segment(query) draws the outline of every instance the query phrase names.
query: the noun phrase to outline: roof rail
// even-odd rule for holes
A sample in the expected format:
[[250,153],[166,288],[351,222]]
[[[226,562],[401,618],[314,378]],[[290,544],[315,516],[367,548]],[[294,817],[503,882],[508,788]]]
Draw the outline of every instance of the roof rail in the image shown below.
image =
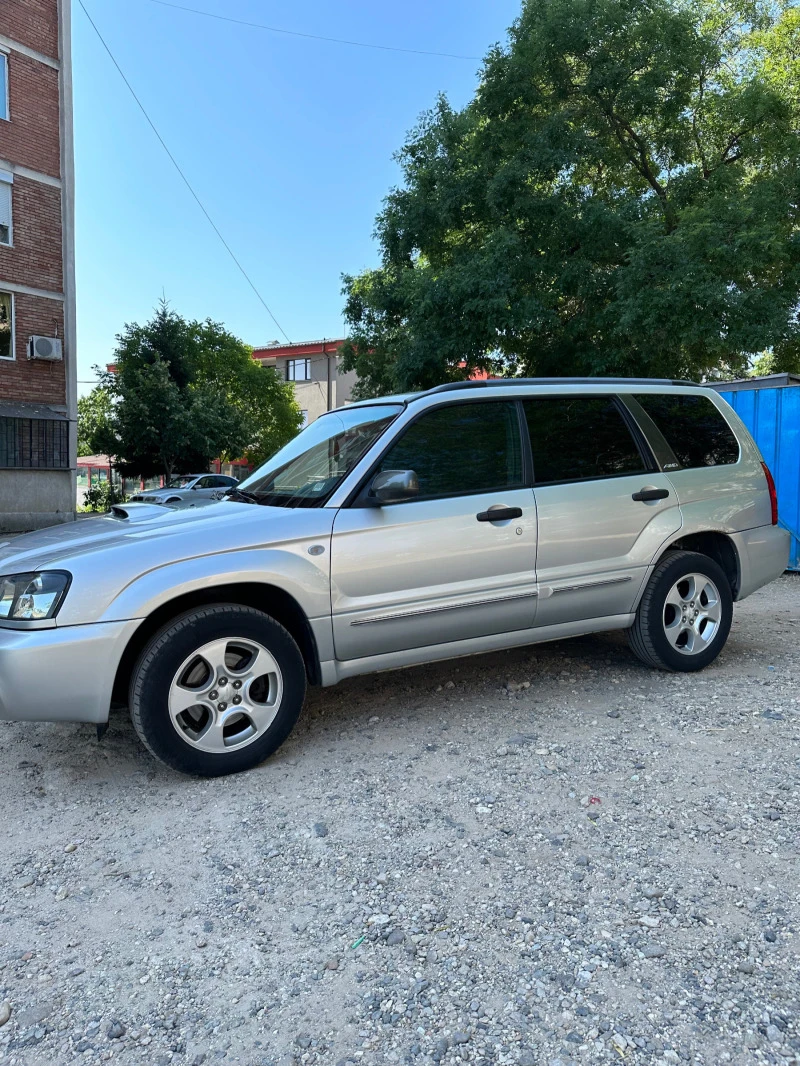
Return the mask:
[[469,380],[446,383],[432,388],[417,395],[421,396],[444,392],[496,387],[535,385],[650,385],[698,387],[700,383],[687,380],[623,377],[551,377],[549,378],[496,378],[481,380]]

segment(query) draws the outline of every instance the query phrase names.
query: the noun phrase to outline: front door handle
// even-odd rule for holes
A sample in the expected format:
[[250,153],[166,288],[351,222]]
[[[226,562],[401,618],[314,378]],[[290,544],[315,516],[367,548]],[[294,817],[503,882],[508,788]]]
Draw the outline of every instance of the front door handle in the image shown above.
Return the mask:
[[639,502],[645,502],[663,499],[669,497],[669,490],[662,488],[645,488],[631,495],[633,500]]
[[486,511],[478,513],[476,517],[479,522],[492,522],[504,520],[508,520],[522,517],[522,509],[518,507],[507,507],[500,505],[495,505]]

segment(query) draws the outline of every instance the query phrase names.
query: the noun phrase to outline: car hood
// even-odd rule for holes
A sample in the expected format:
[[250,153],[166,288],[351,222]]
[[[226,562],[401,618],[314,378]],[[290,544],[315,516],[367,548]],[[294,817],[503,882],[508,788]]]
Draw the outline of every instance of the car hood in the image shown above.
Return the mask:
[[77,520],[72,524],[54,526],[8,540],[0,540],[0,574],[20,573],[61,566],[68,567],[71,560],[93,553],[105,555],[108,551],[127,547],[144,549],[147,541],[159,544],[158,556],[176,560],[226,550],[276,543],[307,532],[309,510],[278,508],[224,501],[213,507],[174,510],[158,504],[136,503],[115,506],[108,515]]

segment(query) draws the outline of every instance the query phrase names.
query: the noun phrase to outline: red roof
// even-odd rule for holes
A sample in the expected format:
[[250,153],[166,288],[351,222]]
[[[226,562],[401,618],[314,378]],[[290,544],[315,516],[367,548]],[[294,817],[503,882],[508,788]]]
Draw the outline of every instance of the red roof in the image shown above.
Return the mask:
[[325,339],[281,344],[276,341],[253,349],[253,358],[259,361],[271,360],[283,357],[293,358],[317,355],[335,354],[339,347],[344,343],[344,339]]

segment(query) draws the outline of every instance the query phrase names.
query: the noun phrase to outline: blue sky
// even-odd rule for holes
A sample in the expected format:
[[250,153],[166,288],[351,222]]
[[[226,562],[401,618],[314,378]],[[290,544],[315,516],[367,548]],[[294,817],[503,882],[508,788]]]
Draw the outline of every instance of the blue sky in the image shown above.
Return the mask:
[[[431,106],[440,90],[459,106],[474,94],[480,62],[373,50],[271,33],[187,13],[146,0],[84,0],[87,8],[177,160],[291,340],[342,336],[341,276],[378,264],[372,229],[383,198],[400,177],[393,155],[422,111]],[[282,336],[219,242],[170,163],[77,3],[73,3],[79,380],[91,380],[93,364],[107,362],[123,323],[145,320],[162,294],[186,317],[213,317],[251,344],[265,343]],[[519,0],[408,0],[403,4],[354,0],[174,0],[189,7],[305,33],[478,57],[499,40],[519,11]]]

